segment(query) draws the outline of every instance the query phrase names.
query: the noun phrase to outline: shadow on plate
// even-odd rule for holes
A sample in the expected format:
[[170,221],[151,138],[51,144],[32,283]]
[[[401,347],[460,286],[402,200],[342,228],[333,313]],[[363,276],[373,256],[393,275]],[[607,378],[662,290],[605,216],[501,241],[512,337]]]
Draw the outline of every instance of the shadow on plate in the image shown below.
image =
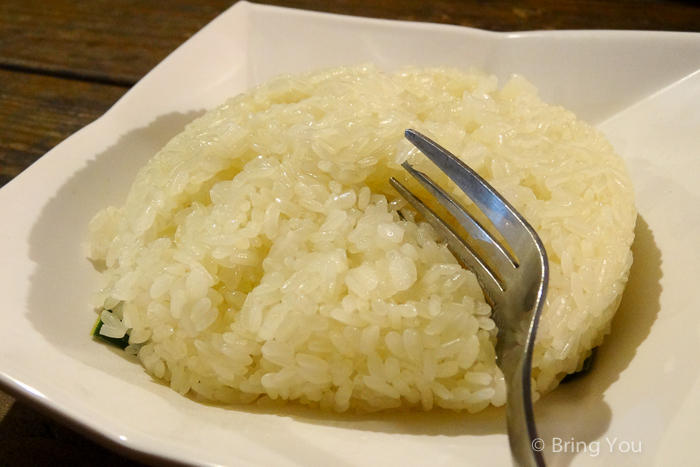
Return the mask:
[[553,452],[551,444],[555,437],[564,441],[574,440],[588,445],[602,437],[606,433],[613,416],[610,406],[604,400],[605,391],[621,378],[621,374],[629,365],[641,344],[648,336],[660,310],[662,268],[661,252],[655,243],[653,233],[641,215],[637,218],[634,243],[632,247],[634,258],[626,288],[620,305],[611,325],[611,331],[597,351],[592,369],[586,374],[560,386],[537,403],[535,407],[540,436],[546,443],[544,453],[550,467],[562,467],[570,465],[576,456],[589,455],[580,444],[579,449],[570,449],[566,452],[560,447],[558,452]]
[[[120,137],[116,143],[87,162],[83,168],[73,174],[46,204],[30,235],[30,258],[36,265],[31,281],[31,288],[27,303],[27,316],[35,328],[47,341],[72,357],[96,367],[86,346],[91,340],[89,332],[97,316],[89,305],[89,298],[98,286],[96,269],[87,258],[83,243],[87,238],[87,226],[93,215],[110,203],[123,202],[133,179],[140,168],[173,137],[182,131],[187,124],[205,112],[192,111],[185,114],[175,113],[161,116],[145,127],[134,130]],[[71,138],[81,138],[80,132]],[[104,123],[99,120],[92,125]]]
[[[111,203],[123,203],[131,183],[139,169],[174,136],[181,132],[188,123],[203,113],[194,111],[185,114],[175,113],[161,116],[145,127],[134,130],[120,137],[117,143],[88,161],[84,167],[72,175],[44,207],[37,223],[33,226],[30,237],[30,259],[36,264],[27,305],[29,319],[37,330],[51,343],[78,358],[83,358],[87,353],[84,347],[89,338],[87,334],[97,316],[93,313],[85,313],[89,308],[89,288],[100,287],[96,281],[97,273],[87,258],[84,243],[87,239],[87,227],[90,220],[98,211]],[[104,123],[99,120],[92,125]]]

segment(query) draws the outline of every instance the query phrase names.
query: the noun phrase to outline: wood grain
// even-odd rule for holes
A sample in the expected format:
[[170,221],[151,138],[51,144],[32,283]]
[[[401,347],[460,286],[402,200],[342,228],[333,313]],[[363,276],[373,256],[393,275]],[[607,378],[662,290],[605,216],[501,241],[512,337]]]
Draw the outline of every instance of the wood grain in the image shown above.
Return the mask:
[[225,0],[200,2],[187,0],[154,1],[118,0],[95,0],[81,1],[59,0],[3,0],[0,4],[0,67],[23,71],[40,70],[54,74],[124,85],[132,85],[178,46],[233,3]]
[[[143,467],[143,464],[126,459],[122,456],[106,449],[21,403],[15,402],[3,415],[0,425],[0,467],[47,467],[60,466],[83,467]],[[9,396],[0,393],[0,401],[8,400]]]
[[6,183],[40,157],[66,138],[100,116],[126,92],[127,88],[31,74],[0,70],[0,187]]
[[363,0],[348,0],[323,2],[316,0],[267,0],[263,3],[311,10],[370,17],[452,24],[496,31],[513,31],[563,29],[665,30],[682,31],[700,31],[700,7],[694,2],[647,0],[496,0],[485,1],[437,0],[430,1],[418,0],[379,0],[371,2]]
[[[171,52],[236,1],[233,0],[0,0],[0,187],[64,139],[101,115],[135,83]],[[626,29],[700,32],[700,5],[695,1],[642,0],[262,0],[259,3],[356,16],[453,24],[497,31],[513,31],[555,29]],[[109,452],[0,391],[0,466],[70,465],[133,466],[138,465]]]
[[[3,0],[0,4],[0,68],[45,73],[113,84],[132,85],[183,42],[235,2],[231,0],[171,0],[166,3],[159,0],[48,0]],[[647,0],[491,0],[373,0],[264,0],[259,3],[368,17],[455,24],[497,31],[514,31],[548,29],[642,29],[700,31],[700,7],[694,2]]]

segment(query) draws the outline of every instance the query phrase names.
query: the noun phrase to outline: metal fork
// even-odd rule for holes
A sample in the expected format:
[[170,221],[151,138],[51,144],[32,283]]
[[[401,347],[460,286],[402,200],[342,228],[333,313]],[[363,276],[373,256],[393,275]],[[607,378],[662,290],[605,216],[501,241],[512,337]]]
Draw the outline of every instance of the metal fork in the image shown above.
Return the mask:
[[450,212],[473,240],[479,254],[441,218],[395,178],[391,178],[390,183],[423,217],[442,237],[453,252],[477,277],[485,293],[486,299],[493,305],[493,316],[498,328],[496,350],[496,361],[504,376],[507,389],[506,413],[509,442],[514,465],[524,467],[545,466],[537,435],[531,399],[531,365],[536,332],[548,285],[548,262],[546,252],[538,235],[523,217],[494,189],[466,164],[437,144],[414,130],[406,130],[405,137],[433,162],[466,194],[493,225],[507,243],[507,248],[452,197],[421,172],[417,171],[407,161],[401,165]]

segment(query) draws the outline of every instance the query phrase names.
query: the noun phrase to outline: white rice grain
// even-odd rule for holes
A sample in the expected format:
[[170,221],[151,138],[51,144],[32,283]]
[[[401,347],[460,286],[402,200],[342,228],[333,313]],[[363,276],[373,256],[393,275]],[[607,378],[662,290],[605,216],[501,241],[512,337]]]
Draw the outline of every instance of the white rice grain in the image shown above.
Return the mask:
[[104,336],[130,338],[129,350],[137,353],[145,369],[183,395],[189,392],[221,402],[276,404],[291,400],[329,410],[385,410],[405,405],[429,410],[435,406],[472,412],[505,403],[505,383],[495,361],[495,323],[475,276],[461,267],[437,235],[387,184],[390,177],[410,183],[400,163],[407,160],[469,205],[450,181],[403,138],[403,130],[413,128],[438,141],[493,184],[526,217],[542,237],[550,259],[549,299],[541,318],[533,362],[534,398],[554,388],[566,373],[575,371],[607,330],[628,277],[636,214],[632,185],[623,162],[600,133],[564,109],[543,104],[532,85],[516,75],[499,91],[496,79],[477,71],[464,72],[447,68],[404,69],[390,75],[368,66],[333,69],[280,77],[233,98],[190,124],[139,172],[123,207],[108,207],[90,221],[92,259],[105,261],[105,287],[93,299],[101,310]]

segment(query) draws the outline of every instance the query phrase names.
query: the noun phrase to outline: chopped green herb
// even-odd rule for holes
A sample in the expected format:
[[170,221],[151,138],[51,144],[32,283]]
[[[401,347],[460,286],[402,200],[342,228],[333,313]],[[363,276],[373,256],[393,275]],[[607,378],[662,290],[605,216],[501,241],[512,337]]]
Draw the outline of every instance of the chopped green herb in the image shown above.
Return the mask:
[[100,331],[104,323],[102,321],[99,316],[91,332],[92,336],[96,339],[123,350],[129,345],[129,336],[128,334],[121,338],[116,338],[110,337],[100,334]]

